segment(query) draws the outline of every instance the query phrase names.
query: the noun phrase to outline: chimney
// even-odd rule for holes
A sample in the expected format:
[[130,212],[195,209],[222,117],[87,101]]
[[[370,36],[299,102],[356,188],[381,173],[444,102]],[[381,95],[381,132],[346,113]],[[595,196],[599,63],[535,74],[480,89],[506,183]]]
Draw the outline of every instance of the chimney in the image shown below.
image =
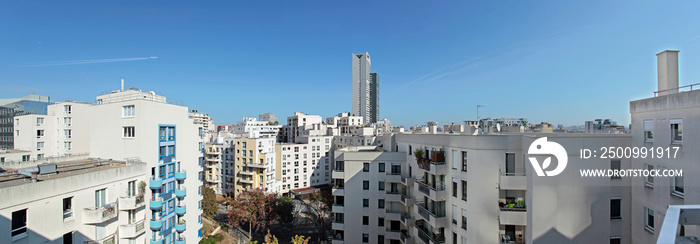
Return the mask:
[[121,90],[123,93],[124,89],[124,79],[121,79]]
[[667,50],[657,54],[658,89],[658,96],[672,94],[678,92],[679,83],[678,60],[678,51],[672,50]]

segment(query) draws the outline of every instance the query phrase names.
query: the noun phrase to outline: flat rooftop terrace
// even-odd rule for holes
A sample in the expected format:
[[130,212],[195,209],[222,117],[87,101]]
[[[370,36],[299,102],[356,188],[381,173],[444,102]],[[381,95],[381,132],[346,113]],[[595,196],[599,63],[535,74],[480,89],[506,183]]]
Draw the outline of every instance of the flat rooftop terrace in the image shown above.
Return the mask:
[[6,168],[4,172],[0,173],[0,188],[4,188],[37,182],[47,181],[62,178],[99,171],[123,167],[136,162],[118,161],[109,159],[91,158],[86,158],[82,159],[78,159],[56,163],[45,163],[30,167],[15,169]]

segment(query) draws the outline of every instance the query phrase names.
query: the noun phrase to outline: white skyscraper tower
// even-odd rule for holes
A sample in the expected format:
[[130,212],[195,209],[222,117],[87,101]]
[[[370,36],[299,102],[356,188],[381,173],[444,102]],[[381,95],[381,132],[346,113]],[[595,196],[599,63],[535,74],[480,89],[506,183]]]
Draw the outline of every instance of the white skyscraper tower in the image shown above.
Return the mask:
[[363,54],[352,54],[352,73],[353,90],[352,97],[352,113],[363,118],[364,121],[371,122],[371,99],[370,90],[371,78],[370,74],[371,70],[371,59],[368,53],[366,52]]

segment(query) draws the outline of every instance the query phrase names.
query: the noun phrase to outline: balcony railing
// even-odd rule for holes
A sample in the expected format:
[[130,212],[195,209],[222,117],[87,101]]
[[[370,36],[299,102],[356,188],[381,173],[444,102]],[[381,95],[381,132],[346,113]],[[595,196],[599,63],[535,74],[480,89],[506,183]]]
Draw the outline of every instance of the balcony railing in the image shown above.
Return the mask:
[[116,233],[105,237],[99,240],[91,241],[85,241],[85,244],[115,244],[116,242]]
[[427,220],[429,220],[431,216],[437,218],[441,218],[446,216],[446,214],[443,208],[443,211],[438,211],[437,209],[432,203],[424,204],[424,202],[416,202],[415,204],[418,208],[420,214]]
[[445,238],[444,234],[440,233],[433,233],[422,226],[415,226],[418,230],[418,235],[420,239],[426,243],[430,243],[431,241],[434,243],[445,243]]
[[116,203],[115,202],[96,208],[85,208],[84,213],[84,219],[85,223],[101,223],[113,218],[117,216]]
[[436,185],[431,185],[429,181],[428,183],[426,180],[419,180],[421,181],[417,181],[419,185],[419,191],[427,195],[430,195],[430,191],[441,191],[445,190],[445,186],[444,182],[442,183],[436,183]]

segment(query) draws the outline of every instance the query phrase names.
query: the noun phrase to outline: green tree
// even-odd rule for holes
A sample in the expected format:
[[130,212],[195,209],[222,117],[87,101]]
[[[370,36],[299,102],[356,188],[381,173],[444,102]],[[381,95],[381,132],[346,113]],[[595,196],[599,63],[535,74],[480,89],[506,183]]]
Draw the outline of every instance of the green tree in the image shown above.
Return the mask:
[[293,213],[295,206],[293,201],[290,197],[284,196],[280,198],[276,199],[275,209],[276,216],[278,216],[282,222],[290,222],[294,219]]
[[310,237],[309,237],[305,239],[304,236],[296,235],[292,238],[291,243],[294,244],[308,244],[310,239]]
[[217,209],[216,194],[214,190],[208,187],[204,187],[203,200],[203,209],[205,216],[209,216],[209,217],[213,218],[216,214]]

